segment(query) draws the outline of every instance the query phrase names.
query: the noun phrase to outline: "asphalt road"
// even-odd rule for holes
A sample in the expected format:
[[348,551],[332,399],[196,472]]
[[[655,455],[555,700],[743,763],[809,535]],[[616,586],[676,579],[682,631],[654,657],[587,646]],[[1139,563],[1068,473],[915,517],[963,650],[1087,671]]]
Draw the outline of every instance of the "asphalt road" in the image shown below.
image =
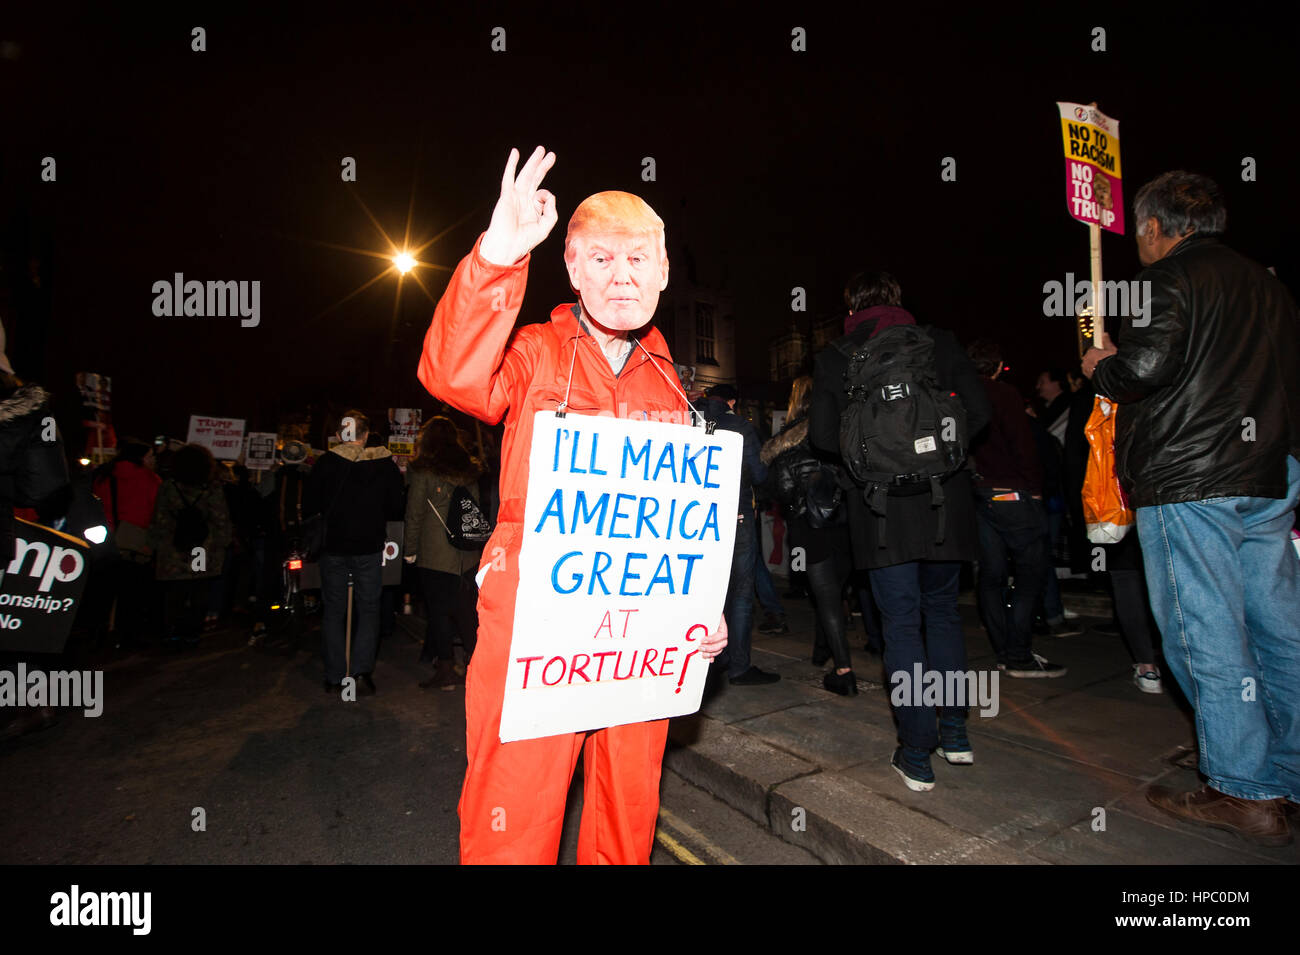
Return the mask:
[[[383,864],[455,864],[458,856],[457,800],[465,766],[463,690],[422,690],[417,683],[430,671],[417,662],[423,620],[399,616],[397,633],[383,644],[375,674],[378,694],[349,703],[323,691],[320,655],[303,650],[291,655],[246,647],[246,634],[237,628],[210,635],[196,648],[171,655],[158,650],[80,663],[104,670],[104,711],[97,719],[64,709],[56,726],[0,745],[0,863],[81,864]],[[717,799],[665,771],[661,820],[652,860],[653,864],[817,863],[812,856],[773,837]],[[559,861],[574,862],[582,790],[576,779]],[[206,829],[195,831],[200,809]]]

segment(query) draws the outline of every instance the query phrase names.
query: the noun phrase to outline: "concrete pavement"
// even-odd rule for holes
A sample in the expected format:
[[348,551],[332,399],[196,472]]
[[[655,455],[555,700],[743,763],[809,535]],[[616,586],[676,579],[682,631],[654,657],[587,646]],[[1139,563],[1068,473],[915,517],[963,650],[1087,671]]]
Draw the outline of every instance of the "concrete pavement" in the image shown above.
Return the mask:
[[[722,685],[695,716],[673,720],[666,766],[793,844],[827,863],[1206,864],[1297,864],[1299,843],[1279,850],[1255,847],[1228,833],[1185,825],[1153,809],[1144,798],[1145,787],[1156,782],[1187,790],[1200,785],[1196,773],[1173,763],[1195,746],[1190,711],[1169,679],[1164,695],[1144,694],[1133,684],[1130,658],[1121,638],[1088,629],[1080,637],[1036,639],[1035,651],[1070,668],[1065,678],[1028,680],[1000,677],[998,715],[982,718],[973,711],[969,724],[975,765],[954,767],[934,755],[935,790],[911,793],[888,763],[897,741],[881,659],[864,651],[861,626],[850,636],[860,694],[842,698],[821,688],[822,668],[811,665],[813,618],[807,602],[786,600],[788,636],[754,635],[754,663],[783,675],[779,684],[751,687]],[[992,670],[996,662],[968,594],[962,607],[970,669]],[[1067,605],[1096,614],[1106,602],[1066,597]],[[1077,621],[1088,626],[1104,622],[1096,617]]]

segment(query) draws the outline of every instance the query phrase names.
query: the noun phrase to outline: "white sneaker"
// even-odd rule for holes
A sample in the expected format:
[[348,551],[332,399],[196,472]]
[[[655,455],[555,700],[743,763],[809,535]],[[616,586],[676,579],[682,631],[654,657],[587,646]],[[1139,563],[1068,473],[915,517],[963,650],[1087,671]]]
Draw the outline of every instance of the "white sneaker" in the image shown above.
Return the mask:
[[942,747],[937,747],[935,751],[938,755],[952,765],[972,765],[974,761],[972,750],[946,750]]
[[1133,680],[1142,692],[1154,694],[1163,693],[1162,683],[1158,671],[1150,670],[1144,673],[1139,672],[1139,664],[1133,664],[1134,673]]
[[[1036,652],[1031,651],[1031,655],[1037,662],[1045,664],[1049,662],[1047,659]],[[997,665],[997,670],[1005,672],[1007,669],[1007,664],[1000,661]]]
[[1076,612],[1073,611],[1068,608],[1063,608],[1063,618],[1066,620],[1073,620],[1078,619],[1080,615]]

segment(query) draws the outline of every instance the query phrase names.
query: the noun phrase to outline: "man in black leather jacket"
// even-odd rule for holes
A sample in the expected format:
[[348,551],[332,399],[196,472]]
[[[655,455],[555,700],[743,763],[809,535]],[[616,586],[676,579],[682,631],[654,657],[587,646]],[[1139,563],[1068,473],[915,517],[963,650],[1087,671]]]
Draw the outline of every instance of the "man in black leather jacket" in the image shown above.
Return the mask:
[[1150,291],[1138,315],[1122,316],[1120,346],[1088,350],[1082,366],[1101,396],[1116,401],[1116,465],[1121,484],[1135,510],[1153,611],[1162,631],[1167,665],[1195,709],[1202,771],[1210,785],[1189,794],[1151,786],[1148,801],[1184,821],[1227,829],[1259,845],[1286,845],[1292,841],[1282,800],[1300,801],[1300,561],[1289,539],[1300,489],[1300,338],[1295,304],[1276,277],[1218,241],[1227,219],[1219,188],[1206,177],[1179,171],[1166,173],[1144,186],[1135,199],[1141,289]]

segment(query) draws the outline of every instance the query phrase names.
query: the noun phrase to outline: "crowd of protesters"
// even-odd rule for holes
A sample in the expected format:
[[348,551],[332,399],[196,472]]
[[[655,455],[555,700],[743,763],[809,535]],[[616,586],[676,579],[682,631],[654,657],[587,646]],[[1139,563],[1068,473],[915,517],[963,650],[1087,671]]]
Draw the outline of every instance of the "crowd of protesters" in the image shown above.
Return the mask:
[[[1123,316],[1115,333],[1071,370],[1042,369],[1032,403],[1005,381],[1000,343],[981,338],[963,349],[953,332],[919,322],[904,306],[900,284],[885,271],[861,271],[846,284],[844,336],[815,356],[812,373],[794,381],[782,429],[765,443],[736,407],[732,386],[715,387],[699,408],[718,428],[740,433],[744,448],[735,549],[725,608],[729,642],[716,670],[734,686],[760,687],[780,680],[750,659],[756,592],[765,615],[759,632],[789,632],[762,553],[756,503],[778,501],[784,542],[815,610],[814,661],[831,693],[857,694],[845,600],[856,603],[886,673],[968,670],[957,596],[964,565],[974,565],[980,618],[1002,673],[1013,679],[1062,678],[1068,669],[1034,649],[1034,636],[1078,634],[1077,616],[1062,600],[1055,555],[1064,550],[1071,574],[1086,570],[1096,549],[1087,539],[1082,495],[1090,451],[1085,429],[1096,395],[1120,403],[1115,450],[1118,478],[1137,516],[1133,533],[1100,549],[1138,689],[1162,693],[1161,658],[1195,711],[1204,788],[1188,794],[1152,787],[1150,802],[1185,821],[1224,828],[1267,846],[1290,841],[1282,803],[1300,801],[1300,566],[1290,540],[1300,488],[1300,378],[1295,305],[1274,277],[1219,242],[1225,215],[1217,186],[1203,177],[1171,172],[1144,187],[1136,199],[1139,253],[1153,290],[1150,318],[1139,324]],[[372,693],[379,642],[391,630],[397,598],[381,583],[387,521],[404,521],[402,591],[421,595],[426,622],[420,661],[432,669],[421,687],[449,689],[463,683],[478,631],[475,578],[483,553],[453,529],[463,512],[492,514],[494,481],[453,420],[440,415],[426,420],[404,477],[360,410],[340,418],[335,444],[313,463],[302,443],[289,441],[257,485],[246,467],[219,465],[200,444],[165,450],[130,438],[90,477],[116,550],[90,577],[81,621],[100,645],[191,647],[237,608],[247,613],[252,646],[264,642],[281,603],[285,561],[318,538],[325,690],[334,693],[350,676],[361,693]],[[854,396],[847,388],[878,336],[896,329],[898,349],[916,348],[932,386],[959,408],[965,446],[961,465],[926,480],[873,483],[854,476],[844,441]],[[0,450],[8,464],[0,491],[0,548],[12,539],[15,508],[43,520],[70,507],[76,483],[61,464],[63,447],[33,437],[48,408],[45,392],[14,377],[0,341]],[[959,766],[974,763],[965,704],[895,703],[899,743],[890,762],[909,790],[929,791],[937,784],[930,755]],[[1264,705],[1242,706],[1246,680]]]
[[[193,443],[165,451],[133,438],[120,439],[113,459],[93,471],[90,480],[114,544],[112,555],[94,565],[77,625],[96,649],[190,649],[217,627],[240,622],[249,629],[249,646],[298,650],[298,635],[285,630],[287,561],[294,555],[319,565],[324,688],[335,692],[349,675],[362,694],[375,692],[373,669],[379,641],[393,632],[399,602],[409,613],[411,595],[422,597],[427,624],[421,661],[434,669],[421,686],[450,689],[462,682],[477,630],[473,578],[481,550],[453,548],[444,525],[453,493],[462,487],[473,500],[491,504],[487,466],[467,450],[465,435],[450,418],[439,415],[426,421],[404,476],[372,431],[364,412],[347,411],[328,451],[315,460],[304,442],[287,439],[258,483],[244,464],[220,465],[207,448]],[[380,583],[387,522],[405,521],[403,584],[386,588]],[[318,523],[320,548],[308,558],[310,528]],[[353,589],[351,610],[346,606],[349,583]],[[457,663],[454,646],[461,645],[463,660]]]
[[[1300,802],[1300,570],[1294,529],[1300,488],[1300,331],[1295,304],[1277,278],[1220,242],[1226,218],[1219,187],[1204,176],[1173,171],[1145,185],[1135,201],[1141,282],[1150,289],[1146,314],[1114,316],[1102,347],[1087,350],[1075,372],[1044,370],[1036,380],[1037,405],[1000,379],[1005,367],[998,342],[977,339],[963,351],[950,332],[930,326],[901,337],[889,330],[916,326],[896,281],[885,272],[861,272],[847,283],[845,335],[816,356],[813,376],[794,382],[785,427],[765,445],[760,457],[773,476],[767,492],[782,502],[792,555],[801,556],[816,612],[815,664],[835,657],[823,683],[835,693],[856,693],[844,624],[844,597],[852,568],[865,572],[880,616],[886,674],[967,670],[957,599],[962,563],[975,562],[979,613],[1002,673],[1011,678],[1059,678],[1068,671],[1033,648],[1034,630],[1059,637],[1079,632],[1061,598],[1053,551],[1067,540],[1071,570],[1106,570],[1119,629],[1133,658],[1133,682],[1145,693],[1163,692],[1159,657],[1194,710],[1203,787],[1186,793],[1150,786],[1148,802],[1182,821],[1231,831],[1262,846],[1290,844],[1285,805]],[[958,400],[967,437],[962,465],[924,481],[905,473],[884,483],[847,474],[860,421],[850,415],[861,370],[893,361],[894,374],[858,390],[859,407],[872,408],[867,440],[882,443],[893,426],[884,403],[933,391]],[[928,792],[936,786],[931,754],[956,765],[975,762],[962,701],[897,701],[891,697],[900,742],[891,763],[909,789]],[[1113,470],[1133,516],[1119,541],[1093,545],[1086,535],[1083,496],[1091,445],[1084,433],[1096,396],[1117,404]],[[733,572],[728,605],[754,605],[750,581]],[[916,374],[903,356],[923,341],[924,370]]]

